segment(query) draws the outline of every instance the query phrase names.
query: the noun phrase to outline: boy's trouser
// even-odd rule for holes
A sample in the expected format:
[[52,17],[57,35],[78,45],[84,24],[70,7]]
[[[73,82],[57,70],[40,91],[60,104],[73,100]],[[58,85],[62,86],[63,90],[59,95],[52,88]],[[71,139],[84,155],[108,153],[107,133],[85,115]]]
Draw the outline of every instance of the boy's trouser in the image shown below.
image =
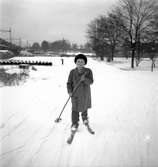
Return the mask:
[[[73,111],[72,112],[72,116],[71,114],[72,121],[72,125],[74,125],[78,126],[79,118],[79,112]],[[83,121],[88,120],[88,117],[87,110],[81,113],[82,119]]]

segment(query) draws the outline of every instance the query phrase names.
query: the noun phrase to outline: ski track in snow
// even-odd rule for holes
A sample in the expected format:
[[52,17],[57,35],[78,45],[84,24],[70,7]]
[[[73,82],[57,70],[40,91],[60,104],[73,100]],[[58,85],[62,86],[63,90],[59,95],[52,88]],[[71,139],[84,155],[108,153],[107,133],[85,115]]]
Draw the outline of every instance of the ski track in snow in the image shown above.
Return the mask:
[[77,132],[71,145],[66,143],[68,137],[70,133],[71,117],[71,106],[70,102],[66,107],[62,115],[62,121],[58,123],[53,122],[58,116],[65,102],[68,97],[66,87],[67,78],[70,70],[75,67],[72,58],[66,58],[63,67],[60,63],[60,57],[50,59],[54,62],[52,67],[38,67],[36,72],[30,70],[29,79],[22,85],[11,87],[1,87],[0,91],[3,95],[2,118],[0,126],[0,132],[1,136],[0,143],[1,150],[0,157],[0,166],[5,167],[95,167],[120,167],[124,166],[129,167],[154,167],[158,166],[158,162],[157,158],[158,152],[157,144],[158,136],[158,85],[157,72],[123,71],[107,64],[89,59],[87,67],[91,68],[94,74],[94,84],[91,86],[92,90],[92,109],[89,110],[89,115],[91,127],[95,130],[95,135],[89,134],[80,120],[79,132]]

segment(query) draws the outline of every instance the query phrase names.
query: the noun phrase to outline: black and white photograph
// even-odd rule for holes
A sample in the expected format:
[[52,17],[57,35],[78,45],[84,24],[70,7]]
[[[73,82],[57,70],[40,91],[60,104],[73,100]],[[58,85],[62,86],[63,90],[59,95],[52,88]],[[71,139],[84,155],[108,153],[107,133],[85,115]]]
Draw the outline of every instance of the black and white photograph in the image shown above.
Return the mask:
[[0,167],[158,167],[158,0],[0,0]]

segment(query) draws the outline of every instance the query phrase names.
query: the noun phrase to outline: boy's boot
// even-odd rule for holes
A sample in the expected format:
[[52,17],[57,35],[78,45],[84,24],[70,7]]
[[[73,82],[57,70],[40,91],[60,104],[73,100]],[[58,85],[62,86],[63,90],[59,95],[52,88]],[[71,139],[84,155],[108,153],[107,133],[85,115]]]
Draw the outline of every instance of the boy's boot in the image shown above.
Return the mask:
[[85,126],[86,126],[88,131],[92,134],[94,134],[95,133],[89,125],[89,121],[88,120],[84,120],[83,122]]
[[78,124],[72,124],[71,129],[71,133],[67,141],[68,144],[71,144],[75,135],[76,132],[78,128]]
[[72,134],[74,132],[75,133],[76,132],[78,128],[78,124],[72,124],[71,129]]

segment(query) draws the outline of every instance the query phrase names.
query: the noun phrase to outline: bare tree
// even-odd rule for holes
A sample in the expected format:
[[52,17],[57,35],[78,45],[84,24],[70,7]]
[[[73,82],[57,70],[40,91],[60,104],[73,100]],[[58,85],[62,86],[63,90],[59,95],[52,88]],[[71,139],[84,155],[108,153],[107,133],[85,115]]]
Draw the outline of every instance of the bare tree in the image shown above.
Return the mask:
[[120,4],[119,5],[115,10],[115,13],[116,11],[118,17],[122,19],[122,23],[124,23],[120,25],[122,28],[126,33],[129,39],[131,47],[131,68],[134,68],[134,66],[135,52],[137,47],[140,42],[142,33],[147,29],[148,29],[149,24],[155,13],[154,6],[155,8],[156,1],[154,0],[120,0]]
[[49,50],[49,42],[44,40],[43,42],[42,40],[41,46],[42,50],[46,52],[47,51]]
[[40,49],[40,44],[37,42],[33,43],[33,44],[31,48],[35,51],[39,51]]
[[117,44],[119,43],[122,33],[122,31],[120,27],[119,27],[121,20],[119,19],[118,18],[115,14],[109,13],[107,17],[104,17],[102,18],[100,28],[101,30],[99,31],[106,40],[108,43],[110,47],[111,53],[111,55],[109,57],[109,61],[113,61],[114,56]]
[[119,21],[120,21],[117,17],[117,16],[111,13],[109,13],[108,16],[101,16],[96,19],[89,24],[88,37],[93,48],[101,57],[106,56],[108,61],[113,61],[114,54],[115,52],[116,46],[118,43],[119,39],[121,35],[121,30],[119,26],[120,25]]
[[105,54],[107,54],[107,44],[108,46],[107,42],[104,37],[100,30],[101,30],[100,27],[101,29],[102,17],[103,19],[102,15],[100,18],[97,18],[90,22],[88,26],[87,34],[88,42],[93,50],[96,54],[97,56],[101,58],[101,60],[104,60]]

